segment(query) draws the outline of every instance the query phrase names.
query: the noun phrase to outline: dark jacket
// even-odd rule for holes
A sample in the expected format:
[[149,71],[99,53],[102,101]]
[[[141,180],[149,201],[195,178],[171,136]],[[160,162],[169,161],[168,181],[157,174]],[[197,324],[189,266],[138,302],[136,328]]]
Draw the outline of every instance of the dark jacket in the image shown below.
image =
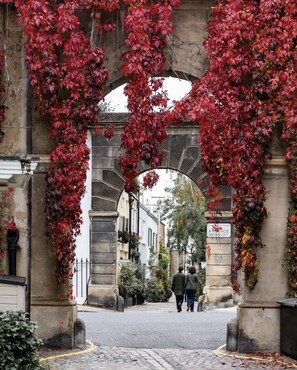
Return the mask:
[[198,281],[198,277],[196,273],[190,274],[192,273],[188,273],[186,277],[186,289],[193,290],[197,290]]
[[185,291],[185,275],[181,272],[179,272],[175,274],[172,281],[172,291],[173,291],[175,295],[180,295],[180,296],[184,295]]

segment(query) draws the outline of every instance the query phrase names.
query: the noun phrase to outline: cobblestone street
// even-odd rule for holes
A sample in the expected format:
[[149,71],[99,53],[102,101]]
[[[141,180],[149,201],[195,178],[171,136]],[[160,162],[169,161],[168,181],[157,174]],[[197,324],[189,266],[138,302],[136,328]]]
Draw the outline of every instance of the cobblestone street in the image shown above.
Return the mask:
[[90,370],[109,369],[118,370],[122,369],[141,370],[165,369],[170,370],[219,370],[249,369],[253,370],[268,369],[280,370],[283,369],[297,369],[297,362],[284,356],[280,356],[277,360],[263,359],[260,356],[257,361],[254,356],[243,356],[226,354],[223,350],[212,351],[210,350],[192,350],[162,349],[158,350],[146,349],[117,348],[113,347],[89,347],[88,352],[79,354],[69,353],[65,357],[53,358],[42,362],[46,370]]

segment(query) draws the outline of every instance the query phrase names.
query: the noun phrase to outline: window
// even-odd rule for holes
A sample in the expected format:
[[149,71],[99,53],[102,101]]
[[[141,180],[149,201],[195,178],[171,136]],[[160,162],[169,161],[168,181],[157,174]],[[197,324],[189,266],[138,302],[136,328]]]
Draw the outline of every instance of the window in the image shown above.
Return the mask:
[[157,237],[156,233],[153,233],[153,246],[156,247],[157,245]]
[[143,238],[145,235],[145,227],[146,223],[143,219],[140,226],[140,236]]
[[125,218],[125,224],[124,228],[125,226],[125,231],[128,232],[129,226],[129,219],[127,218]]
[[125,228],[124,229],[125,223],[125,218],[124,216],[120,216],[119,221],[119,228],[118,226],[119,231],[123,232]]
[[148,245],[150,248],[153,244],[152,235],[152,229],[150,228],[148,228]]

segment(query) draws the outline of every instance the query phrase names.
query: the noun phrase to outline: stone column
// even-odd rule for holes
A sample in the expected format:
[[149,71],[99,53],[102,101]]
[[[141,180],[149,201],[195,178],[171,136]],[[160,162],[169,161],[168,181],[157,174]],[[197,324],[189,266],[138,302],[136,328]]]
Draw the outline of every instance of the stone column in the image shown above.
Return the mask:
[[91,221],[91,280],[88,287],[88,304],[93,305],[100,305],[116,307],[118,292],[116,281],[116,269],[117,235],[117,222],[118,212],[97,212],[93,211],[90,213]]
[[286,229],[289,197],[287,169],[284,160],[277,158],[266,164],[264,183],[267,193],[267,200],[265,204],[268,210],[269,218],[264,222],[261,234],[264,245],[264,248],[257,250],[259,273],[259,280],[253,291],[249,291],[245,286],[243,297],[243,302],[239,305],[238,314],[238,352],[266,351],[279,351],[280,347],[280,308],[276,301],[285,297],[287,290],[287,273],[282,263],[286,241]]
[[[206,289],[210,302],[215,304],[228,302],[233,299],[233,291],[231,282],[232,250],[232,239],[230,234],[230,237],[208,237],[206,241],[207,245],[206,256]],[[218,226],[222,223],[227,223],[231,226],[230,215],[226,213],[222,219],[216,217]]]
[[180,261],[179,260],[179,254],[177,250],[171,249],[170,252],[170,276],[171,278],[177,273]]
[[77,317],[77,310],[76,301],[67,299],[67,290],[68,286],[58,284],[55,274],[56,265],[56,261],[53,250],[45,234],[45,216],[44,212],[45,206],[44,196],[45,192],[45,175],[47,171],[47,163],[40,163],[37,168],[32,179],[32,215],[31,258],[31,288],[30,319],[38,324],[37,333],[38,337],[42,339],[45,345],[50,347],[65,348],[73,348],[75,345],[75,325]]

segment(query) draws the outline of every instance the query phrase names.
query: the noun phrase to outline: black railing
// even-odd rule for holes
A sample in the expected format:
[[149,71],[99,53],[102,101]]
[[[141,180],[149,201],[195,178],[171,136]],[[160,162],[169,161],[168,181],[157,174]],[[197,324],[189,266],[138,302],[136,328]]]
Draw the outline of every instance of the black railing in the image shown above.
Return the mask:
[[89,279],[90,277],[91,263],[92,262],[87,259],[83,260],[82,258],[80,259],[76,259],[74,265],[73,286],[73,294],[78,302],[79,303],[83,303],[87,300],[88,284]]

